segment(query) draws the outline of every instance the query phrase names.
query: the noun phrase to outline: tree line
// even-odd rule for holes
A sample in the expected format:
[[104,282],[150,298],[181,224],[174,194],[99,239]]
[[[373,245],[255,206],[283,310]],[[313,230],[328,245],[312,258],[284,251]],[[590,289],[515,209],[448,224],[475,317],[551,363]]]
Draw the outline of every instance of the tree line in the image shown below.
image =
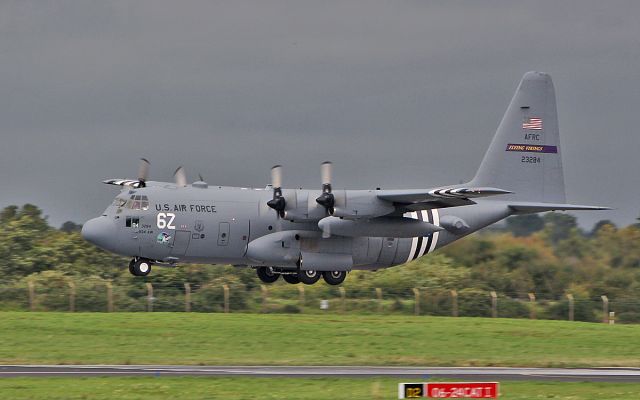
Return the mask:
[[[577,302],[576,319],[597,321],[600,296],[607,295],[624,322],[640,322],[640,224],[618,227],[610,221],[599,221],[590,231],[581,230],[574,216],[563,213],[547,213],[542,215],[517,216],[508,218],[503,225],[481,231],[409,264],[375,272],[353,271],[343,286],[350,297],[372,297],[372,288],[381,288],[385,294],[399,298],[397,307],[402,307],[403,299],[411,298],[412,288],[422,288],[444,307],[449,291],[456,290],[460,295],[461,315],[486,315],[486,307],[477,306],[488,301],[486,293],[493,291],[512,299],[527,299],[527,293],[535,293],[538,299],[549,302],[545,317],[554,318],[566,313],[566,294],[572,294]],[[196,300],[200,289],[204,308],[211,309],[206,304],[221,297],[219,286],[230,285],[235,301],[241,306],[251,302],[261,287],[252,269],[240,269],[229,266],[189,265],[177,268],[157,268],[146,278],[132,277],[127,270],[128,259],[110,254],[84,241],[80,235],[81,226],[73,222],[66,222],[59,228],[51,227],[37,205],[7,206],[0,213],[0,220],[4,228],[0,233],[0,309],[11,308],[12,288],[23,288],[29,279],[43,287],[63,287],[68,279],[94,286],[110,280],[118,289],[123,302],[145,296],[144,282],[151,282],[176,296],[176,307],[181,308],[184,281],[192,284]],[[312,296],[335,295],[336,289],[322,284],[307,288]],[[529,312],[516,302],[511,305],[513,316],[526,316]],[[285,284],[276,284],[272,290],[285,292],[292,289]],[[438,308],[436,302],[431,309],[430,313],[439,314]]]

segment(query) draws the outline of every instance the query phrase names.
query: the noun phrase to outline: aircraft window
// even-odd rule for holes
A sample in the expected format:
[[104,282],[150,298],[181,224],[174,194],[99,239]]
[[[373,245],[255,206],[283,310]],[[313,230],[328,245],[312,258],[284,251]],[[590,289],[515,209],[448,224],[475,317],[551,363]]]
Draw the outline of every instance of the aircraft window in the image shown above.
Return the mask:
[[149,206],[149,204],[148,197],[143,195],[142,197],[141,195],[141,206],[142,210],[148,210]]
[[126,202],[126,208],[137,210],[148,210],[150,204],[147,196],[143,195],[132,195]]
[[119,208],[126,204],[126,200],[119,198],[115,198],[113,204],[115,206]]
[[138,228],[139,226],[139,218],[137,217],[126,217],[126,227]]

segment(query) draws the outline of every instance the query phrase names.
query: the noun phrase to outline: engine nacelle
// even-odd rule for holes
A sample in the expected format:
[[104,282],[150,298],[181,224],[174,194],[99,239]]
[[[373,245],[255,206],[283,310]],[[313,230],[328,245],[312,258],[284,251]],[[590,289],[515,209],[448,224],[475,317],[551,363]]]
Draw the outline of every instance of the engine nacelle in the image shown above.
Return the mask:
[[[336,201],[330,215],[348,219],[352,219],[373,218],[387,215],[394,212],[395,208],[392,203],[377,198],[375,191],[369,190],[350,191],[340,190],[336,190],[332,192]],[[316,198],[322,194],[322,191],[306,190],[283,190],[283,196],[286,201],[286,207],[284,211],[284,219],[296,222],[303,222],[318,221],[327,216],[327,210],[316,202]],[[264,208],[269,213],[270,209]]]

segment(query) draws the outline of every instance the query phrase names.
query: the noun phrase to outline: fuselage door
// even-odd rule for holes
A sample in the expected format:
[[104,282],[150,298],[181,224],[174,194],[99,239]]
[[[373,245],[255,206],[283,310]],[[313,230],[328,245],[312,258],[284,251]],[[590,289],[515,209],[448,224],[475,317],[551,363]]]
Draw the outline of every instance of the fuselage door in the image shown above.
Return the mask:
[[189,245],[191,238],[191,231],[176,230],[174,235],[174,239],[173,244],[171,251],[171,256],[184,256],[186,252]]

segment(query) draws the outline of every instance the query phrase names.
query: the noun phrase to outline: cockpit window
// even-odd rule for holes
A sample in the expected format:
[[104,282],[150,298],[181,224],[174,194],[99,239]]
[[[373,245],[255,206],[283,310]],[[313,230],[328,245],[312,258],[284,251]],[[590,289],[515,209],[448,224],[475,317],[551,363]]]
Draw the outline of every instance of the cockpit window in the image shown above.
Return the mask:
[[119,208],[125,205],[126,204],[126,200],[121,198],[115,198],[113,204],[115,206]]
[[149,201],[147,196],[145,195],[131,195],[129,199],[126,202],[126,208],[132,209],[135,210],[148,210],[149,206]]

